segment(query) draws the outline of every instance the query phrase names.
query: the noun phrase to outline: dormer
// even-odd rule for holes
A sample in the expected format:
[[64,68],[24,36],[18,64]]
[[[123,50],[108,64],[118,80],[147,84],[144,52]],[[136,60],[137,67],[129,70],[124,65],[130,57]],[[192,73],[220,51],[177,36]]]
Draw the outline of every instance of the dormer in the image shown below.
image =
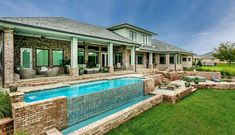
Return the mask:
[[110,30],[114,32],[131,40],[134,42],[141,44],[147,45],[151,45],[152,36],[156,35],[156,33],[152,32],[136,26],[126,23],[122,23],[122,24],[115,25],[108,28],[108,30]]

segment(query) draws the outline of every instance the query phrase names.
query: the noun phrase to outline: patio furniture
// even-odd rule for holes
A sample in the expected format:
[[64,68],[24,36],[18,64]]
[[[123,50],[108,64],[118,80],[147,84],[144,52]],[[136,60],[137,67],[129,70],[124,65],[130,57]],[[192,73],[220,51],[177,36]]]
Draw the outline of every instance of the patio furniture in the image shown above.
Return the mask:
[[50,68],[47,72],[47,74],[46,72],[47,77],[51,77],[56,76],[58,75],[59,67],[53,67],[55,68]]
[[94,74],[95,73],[99,73],[101,68],[101,65],[100,64],[96,64],[96,68],[93,69]]
[[88,74],[93,74],[94,72],[95,71],[91,68],[90,70],[89,68],[85,70],[85,73]]
[[28,68],[21,68],[20,71],[20,75],[22,79],[24,79],[35,78],[36,76],[36,71],[32,69]]
[[117,63],[116,68],[116,70],[122,70],[122,66],[121,63]]
[[40,75],[46,75],[47,71],[48,71],[48,67],[37,67],[36,70],[37,70],[37,74]]

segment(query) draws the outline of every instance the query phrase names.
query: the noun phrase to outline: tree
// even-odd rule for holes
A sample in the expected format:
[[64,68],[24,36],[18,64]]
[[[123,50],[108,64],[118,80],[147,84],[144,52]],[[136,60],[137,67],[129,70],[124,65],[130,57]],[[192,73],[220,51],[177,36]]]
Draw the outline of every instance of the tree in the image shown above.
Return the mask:
[[218,48],[215,48],[214,51],[213,56],[219,59],[222,59],[228,61],[229,65],[231,65],[231,62],[235,60],[235,43],[227,42],[223,42],[225,43],[221,43]]

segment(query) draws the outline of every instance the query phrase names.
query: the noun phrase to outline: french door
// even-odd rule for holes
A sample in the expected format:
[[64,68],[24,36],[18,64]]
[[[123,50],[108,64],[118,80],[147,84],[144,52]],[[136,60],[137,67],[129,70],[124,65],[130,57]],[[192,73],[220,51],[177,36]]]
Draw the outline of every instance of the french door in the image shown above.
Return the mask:
[[20,57],[21,55],[20,59],[21,57],[20,66],[23,67],[28,68],[32,68],[32,48],[20,48]]
[[106,53],[102,53],[102,66],[108,66],[108,54]]

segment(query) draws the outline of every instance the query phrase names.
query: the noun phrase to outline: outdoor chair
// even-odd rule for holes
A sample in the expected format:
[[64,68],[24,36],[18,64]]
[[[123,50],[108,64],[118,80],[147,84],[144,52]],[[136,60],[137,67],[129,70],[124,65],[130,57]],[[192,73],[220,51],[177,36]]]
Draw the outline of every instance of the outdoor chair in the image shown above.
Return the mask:
[[55,68],[51,68],[47,71],[46,75],[49,77],[57,76],[58,75],[59,67],[53,67]]
[[36,76],[36,71],[32,69],[28,68],[21,68],[20,71],[20,77],[23,79],[35,78]]
[[46,75],[47,71],[48,71],[48,67],[37,67],[36,70],[37,70],[37,74],[40,75]]
[[93,70],[94,73],[99,73],[101,68],[101,65],[100,64],[96,64],[96,66]]

